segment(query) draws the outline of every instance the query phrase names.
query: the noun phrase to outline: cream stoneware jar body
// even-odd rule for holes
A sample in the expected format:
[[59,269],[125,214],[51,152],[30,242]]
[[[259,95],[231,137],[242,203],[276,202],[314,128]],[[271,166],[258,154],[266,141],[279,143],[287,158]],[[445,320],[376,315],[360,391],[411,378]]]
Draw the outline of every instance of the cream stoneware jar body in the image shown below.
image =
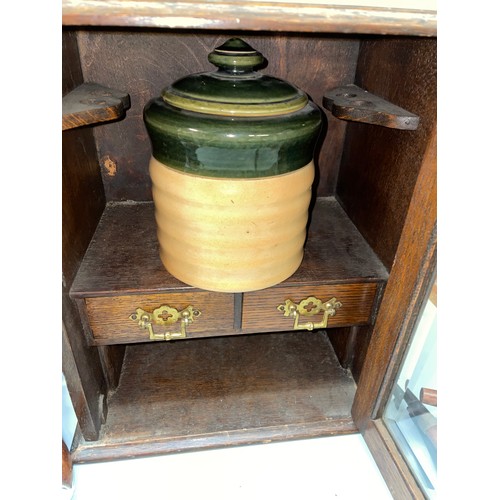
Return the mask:
[[231,39],[209,55],[209,59],[220,68],[216,72],[191,75],[174,83],[163,91],[161,97],[150,101],[145,108],[144,117],[153,148],[150,170],[161,260],[168,271],[178,279],[192,286],[213,291],[236,293],[261,289],[280,283],[296,271],[302,260],[314,170],[313,154],[321,123],[320,111],[301,91],[286,82],[252,71],[265,59],[240,39]]
[[256,290],[277,284],[292,275],[299,266],[302,260],[314,170],[312,162],[302,168],[289,173],[264,178],[248,179],[219,179],[181,173],[151,158],[150,165],[161,259],[168,271],[183,282],[208,290],[227,292],[236,292]]

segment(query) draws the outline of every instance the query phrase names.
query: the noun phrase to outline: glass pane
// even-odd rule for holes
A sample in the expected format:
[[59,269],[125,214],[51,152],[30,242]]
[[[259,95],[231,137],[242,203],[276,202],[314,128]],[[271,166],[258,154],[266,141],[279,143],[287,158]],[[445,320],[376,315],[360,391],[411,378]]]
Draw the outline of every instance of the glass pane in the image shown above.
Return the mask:
[[432,294],[425,306],[396,382],[383,415],[383,420],[397,445],[413,472],[425,495],[431,499],[436,498],[437,482],[437,382],[436,378],[437,334],[437,311],[434,285]]

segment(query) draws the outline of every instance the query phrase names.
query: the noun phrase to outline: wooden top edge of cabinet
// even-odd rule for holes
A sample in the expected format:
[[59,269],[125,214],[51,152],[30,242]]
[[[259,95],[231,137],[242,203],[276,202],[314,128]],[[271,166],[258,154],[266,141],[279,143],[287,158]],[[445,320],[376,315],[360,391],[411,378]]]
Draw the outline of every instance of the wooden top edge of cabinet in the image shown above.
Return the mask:
[[195,29],[217,29],[304,32],[324,32],[393,35],[424,36],[437,36],[437,11],[413,8],[389,7],[390,2],[384,1],[378,2],[373,0],[366,2],[376,6],[348,5],[348,0],[340,4],[326,3],[322,0],[301,2],[290,0],[286,1],[276,0],[261,1],[237,0],[214,0],[208,3],[197,0],[187,0],[180,2],[153,0],[62,0],[62,25],[67,26],[108,26]]

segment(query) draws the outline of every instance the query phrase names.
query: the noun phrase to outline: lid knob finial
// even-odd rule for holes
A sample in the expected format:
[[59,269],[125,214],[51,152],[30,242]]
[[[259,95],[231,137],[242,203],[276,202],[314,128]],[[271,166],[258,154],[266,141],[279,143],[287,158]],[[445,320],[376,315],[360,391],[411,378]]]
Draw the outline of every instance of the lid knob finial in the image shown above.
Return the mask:
[[231,38],[222,45],[216,48],[209,55],[207,60],[222,70],[234,73],[242,73],[249,72],[264,64],[265,60],[263,55],[254,49],[244,41],[239,38]]

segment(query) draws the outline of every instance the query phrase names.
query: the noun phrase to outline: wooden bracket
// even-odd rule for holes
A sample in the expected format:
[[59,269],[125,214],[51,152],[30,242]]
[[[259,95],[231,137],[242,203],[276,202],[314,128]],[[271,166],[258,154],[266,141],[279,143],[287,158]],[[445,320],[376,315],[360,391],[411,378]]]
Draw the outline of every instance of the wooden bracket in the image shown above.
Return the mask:
[[117,90],[111,89],[95,83],[84,83],[63,97],[62,104],[62,129],[66,130],[86,125],[89,125],[114,120],[120,118],[124,115],[126,109],[130,108],[130,98],[127,93]]
[[404,109],[389,102],[380,97],[370,93],[354,84],[349,84],[344,86],[335,88],[327,92],[323,98],[323,106],[339,119],[378,125],[390,128],[405,130],[416,130],[419,124],[419,116],[409,112]]

